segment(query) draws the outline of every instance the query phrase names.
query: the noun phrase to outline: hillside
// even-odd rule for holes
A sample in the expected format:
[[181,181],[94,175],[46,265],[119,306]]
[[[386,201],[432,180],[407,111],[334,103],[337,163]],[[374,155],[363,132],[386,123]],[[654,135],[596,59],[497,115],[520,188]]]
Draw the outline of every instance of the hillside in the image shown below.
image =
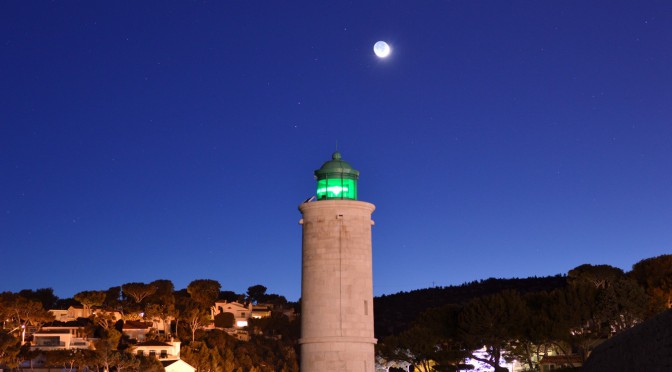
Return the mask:
[[422,289],[382,296],[374,298],[375,334],[379,339],[392,334],[396,334],[406,329],[419,314],[430,308],[451,304],[464,304],[474,298],[499,292],[507,289],[516,290],[521,293],[526,293],[542,291],[548,291],[565,286],[567,277],[560,275],[546,277],[540,277],[501,279],[491,278],[484,280],[467,283],[457,286],[437,287]]

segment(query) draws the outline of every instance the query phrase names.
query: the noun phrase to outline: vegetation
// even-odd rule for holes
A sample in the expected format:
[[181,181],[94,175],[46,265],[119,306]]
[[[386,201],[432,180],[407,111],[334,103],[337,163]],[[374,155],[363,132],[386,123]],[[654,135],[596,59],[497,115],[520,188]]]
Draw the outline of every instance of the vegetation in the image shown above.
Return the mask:
[[[404,361],[431,371],[458,370],[467,358],[488,364],[497,371],[506,369],[499,367],[500,362],[515,359],[527,365],[528,370],[540,370],[539,362],[551,351],[568,356],[565,367],[571,367],[571,355],[577,355],[584,361],[595,346],[617,333],[630,328],[669,307],[672,278],[672,254],[639,261],[629,273],[607,265],[582,265],[570,270],[567,276],[504,280],[490,279],[457,287],[433,288],[377,298],[376,328],[385,334],[377,347],[378,357],[390,361]],[[415,310],[407,312],[410,297],[414,300]],[[394,315],[394,321],[384,317],[385,313]]]
[[[375,332],[378,339],[377,354],[382,360],[406,362],[428,371],[453,371],[466,369],[466,360],[479,360],[500,371],[500,362],[515,359],[538,371],[540,360],[552,350],[565,355],[579,355],[583,360],[598,343],[659,313],[672,304],[672,254],[638,261],[629,273],[607,265],[580,265],[563,276],[517,279],[489,279],[456,286],[431,288],[382,296],[375,299]],[[299,307],[277,294],[268,294],[265,285],[252,285],[244,295],[222,290],[219,282],[208,279],[193,280],[185,289],[176,290],[170,280],[161,279],[148,283],[128,283],[105,290],[88,290],[77,293],[73,299],[58,299],[50,288],[0,293],[0,368],[14,369],[38,357],[49,366],[65,370],[162,371],[164,367],[154,358],[133,354],[134,341],[121,334],[123,321],[159,319],[164,326],[146,337],[157,341],[182,340],[181,358],[201,371],[298,371],[299,320],[286,317],[281,310]],[[95,350],[30,350],[30,332],[54,322],[50,309],[65,309],[73,305],[84,308],[89,316],[76,321],[94,341]],[[235,318],[228,312],[212,317],[211,307],[217,300],[269,305],[271,316],[259,319],[250,319],[246,331],[250,338],[243,342],[230,334]],[[121,322],[111,314],[115,311],[123,317]]]
[[464,305],[474,298],[497,293],[506,290],[515,290],[522,294],[530,292],[546,291],[564,287],[567,282],[566,277],[558,276],[548,277],[517,279],[496,279],[492,278],[475,282],[466,283],[460,286],[436,287],[380,296],[374,299],[375,334],[379,339],[390,335],[399,333],[408,328],[414,320],[418,318],[423,311],[430,308],[440,307],[449,304],[455,304]]

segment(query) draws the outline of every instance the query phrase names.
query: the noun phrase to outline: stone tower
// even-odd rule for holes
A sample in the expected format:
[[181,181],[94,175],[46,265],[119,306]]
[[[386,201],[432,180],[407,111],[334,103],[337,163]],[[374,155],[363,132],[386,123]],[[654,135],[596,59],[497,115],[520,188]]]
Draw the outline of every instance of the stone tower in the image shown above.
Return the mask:
[[360,174],[342,159],[340,153],[335,152],[330,160],[314,173],[318,183],[316,200],[302,203],[299,208],[302,214],[302,282],[301,313],[301,372],[375,372],[374,346],[376,342],[374,335],[372,274],[372,249],[371,230],[373,223],[371,215],[375,208],[373,204],[357,200],[357,181]]

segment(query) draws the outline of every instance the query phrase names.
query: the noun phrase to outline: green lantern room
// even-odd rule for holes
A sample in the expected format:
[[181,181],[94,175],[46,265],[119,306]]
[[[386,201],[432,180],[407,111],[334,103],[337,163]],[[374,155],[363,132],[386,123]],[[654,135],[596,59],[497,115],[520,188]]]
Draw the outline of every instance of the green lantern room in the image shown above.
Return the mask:
[[346,162],[341,159],[341,154],[337,151],[332,154],[332,160],[325,162],[322,167],[314,172],[317,183],[317,187],[316,196],[317,200],[342,199],[346,199],[357,200],[357,182],[359,175],[359,171],[355,170]]

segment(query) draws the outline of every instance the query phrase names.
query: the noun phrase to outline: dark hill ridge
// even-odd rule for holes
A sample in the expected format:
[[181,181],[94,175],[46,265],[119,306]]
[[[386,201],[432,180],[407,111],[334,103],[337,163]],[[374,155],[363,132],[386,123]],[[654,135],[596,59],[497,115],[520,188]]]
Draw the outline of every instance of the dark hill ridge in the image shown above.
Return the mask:
[[459,286],[437,287],[422,289],[382,296],[374,298],[375,334],[377,338],[382,338],[392,334],[397,334],[407,328],[421,313],[430,308],[438,307],[449,304],[464,304],[477,297],[493,294],[508,289],[517,291],[522,294],[534,292],[547,291],[566,286],[566,276],[556,275],[557,276],[503,279],[492,278],[463,284]]

